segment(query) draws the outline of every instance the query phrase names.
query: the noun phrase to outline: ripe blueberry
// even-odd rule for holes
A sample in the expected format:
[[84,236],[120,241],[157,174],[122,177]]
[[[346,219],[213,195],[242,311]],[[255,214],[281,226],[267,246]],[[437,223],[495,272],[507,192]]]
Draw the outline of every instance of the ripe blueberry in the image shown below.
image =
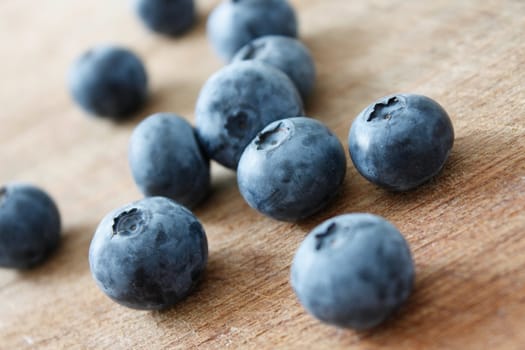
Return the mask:
[[96,47],[86,52],[77,59],[72,66],[69,73],[69,87],[74,100],[88,113],[117,119],[129,116],[138,110],[145,102],[147,95],[147,77],[145,69],[141,61],[135,54],[124,48],[103,45]]
[[115,301],[130,308],[150,310],[167,308],[180,301],[190,294],[201,277],[207,262],[208,251],[206,235],[198,219],[188,210],[170,199],[162,197],[149,197],[124,206],[109,213],[98,226],[89,249],[89,261],[92,274],[97,284],[103,292]]
[[230,60],[240,48],[247,44],[254,39],[267,35],[281,35],[293,37],[297,37],[297,21],[294,11],[290,6],[286,0],[225,0],[217,7],[213,11],[210,15],[207,24],[207,34],[210,42],[218,54],[225,60]]
[[200,143],[209,157],[231,169],[236,169],[240,157],[244,149],[260,130],[273,121],[293,116],[299,116],[303,112],[301,99],[294,85],[286,75],[277,69],[263,63],[255,61],[246,61],[226,66],[210,77],[200,92],[196,107],[196,128]]
[[135,9],[138,15],[146,26],[153,31],[170,36],[177,36],[181,35],[191,28],[195,21],[196,14],[194,0],[135,0]]
[[454,142],[454,131],[450,118],[442,107],[430,98],[424,96],[411,94],[399,94],[385,97],[372,104],[359,114],[353,123],[349,133],[349,150],[351,158],[358,171],[371,182],[390,190],[401,191],[410,190],[427,181],[439,173],[448,157]]
[[42,190],[31,185],[21,184],[9,184],[0,188],[0,267],[22,269],[34,267],[46,260],[59,244],[61,227],[59,211],[51,197]]
[[346,170],[346,162],[345,151],[338,139],[330,130],[319,121],[304,117],[298,117],[275,121],[262,130],[246,148],[242,155],[237,171],[237,176],[240,192],[250,206],[266,215],[279,220],[296,221],[308,217],[323,208],[335,195],[343,182]]
[[196,206],[207,195],[210,185],[209,159],[204,156],[197,141],[193,128],[185,119],[174,114],[164,113],[158,113],[145,119],[136,127],[131,136],[129,148],[129,163],[134,180],[145,196],[162,196],[170,198],[189,208]]
[[315,78],[316,74],[314,62],[309,51],[299,40],[289,37],[283,36],[271,35],[258,38],[241,48],[233,58],[231,63],[247,60],[257,60],[271,65],[287,74],[289,78],[293,81],[304,101],[310,96],[315,84]]
[[335,217],[324,222],[309,233],[296,252],[291,269],[291,284],[300,302],[306,310],[321,321],[341,327],[346,327],[362,330],[375,327],[389,317],[410,296],[414,278],[414,267],[409,248],[404,238],[394,226],[382,218],[371,214],[348,214]]

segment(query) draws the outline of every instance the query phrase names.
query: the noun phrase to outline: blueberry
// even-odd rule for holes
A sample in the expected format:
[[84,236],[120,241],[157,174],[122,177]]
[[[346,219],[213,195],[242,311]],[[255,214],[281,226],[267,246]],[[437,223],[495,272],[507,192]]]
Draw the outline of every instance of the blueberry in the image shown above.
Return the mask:
[[244,149],[260,130],[273,121],[288,117],[303,115],[302,102],[294,85],[286,75],[277,69],[263,63],[255,61],[245,61],[227,66],[216,73],[207,81],[200,93],[196,108],[196,124],[197,134],[202,145],[209,157],[229,168],[236,169],[241,154]]
[[454,139],[454,130],[450,119],[444,109],[436,102],[425,96],[410,94],[400,94],[385,97],[372,104],[359,114],[353,123],[348,137],[350,156],[358,171],[371,182],[390,190],[403,191],[413,189],[438,174],[444,165],[452,148]]
[[206,235],[198,219],[188,210],[170,199],[162,197],[148,197],[110,212],[98,226],[89,249],[89,261],[92,274],[97,284],[103,292],[116,302],[131,308],[149,310],[162,309],[172,306],[189,295],[199,281],[207,263],[208,252]]
[[290,37],[273,35],[271,36],[265,36],[254,40],[239,50],[232,60],[232,62],[236,62],[246,60],[258,60],[271,65],[287,74],[289,78],[293,81],[304,101],[310,96],[315,84],[315,76],[316,74],[314,62],[307,48],[298,40]]
[[249,205],[267,216],[280,220],[295,221],[308,217],[321,209],[334,197],[344,180],[346,169],[345,150],[335,135],[319,121],[304,117],[298,117],[275,121],[262,130],[246,148],[242,155],[237,172],[238,185],[241,193]]
[[300,246],[294,257],[291,269],[291,284],[301,304],[314,316],[324,322],[338,326],[362,330],[377,326],[386,319],[405,302],[411,292],[414,279],[414,266],[409,248],[404,238],[394,226],[381,217],[369,214],[348,214],[335,217],[326,221],[310,232]]
[[217,7],[213,11],[210,15],[207,24],[207,32],[209,40],[217,53],[225,60],[230,60],[240,48],[247,44],[254,39],[267,35],[281,35],[293,37],[297,37],[297,21],[294,11],[290,6],[286,0],[225,0]]
[[34,186],[25,184],[9,184],[0,188],[0,267],[22,269],[31,268],[44,262],[58,246],[60,239],[61,226],[59,212],[52,198],[44,191]]
[[196,14],[194,0],[135,0],[135,9],[139,17],[147,27],[153,31],[170,36],[177,36],[181,35],[190,29],[194,25]]
[[174,114],[160,113],[151,116],[142,121],[135,129],[131,137],[129,149],[129,163],[134,180],[145,196],[161,196],[168,197],[190,208],[195,206],[204,199],[210,187],[210,180],[209,159],[204,156],[197,141],[193,128],[185,119]]
[[77,59],[72,66],[69,73],[69,87],[74,100],[88,113],[117,119],[129,116],[138,110],[145,102],[147,95],[147,77],[145,69],[140,59],[134,54],[126,49],[113,46],[101,45],[86,52]]

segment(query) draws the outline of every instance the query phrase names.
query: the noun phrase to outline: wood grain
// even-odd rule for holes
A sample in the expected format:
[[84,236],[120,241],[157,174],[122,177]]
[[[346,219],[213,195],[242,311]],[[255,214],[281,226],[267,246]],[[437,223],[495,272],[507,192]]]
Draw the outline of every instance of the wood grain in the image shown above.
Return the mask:
[[[64,240],[57,254],[42,267],[26,272],[0,271],[0,349],[101,349],[222,348],[409,349],[525,349],[525,88],[525,2],[518,0],[436,0],[430,1],[402,0],[292,0],[299,14],[302,40],[311,48],[318,67],[318,87],[306,111],[329,125],[344,144],[352,119],[373,100],[386,94],[402,91],[425,94],[439,101],[451,115],[457,133],[453,153],[441,176],[410,194],[390,194],[364,181],[350,163],[343,192],[328,209],[300,224],[281,223],[262,217],[245,204],[237,191],[234,174],[214,165],[213,195],[196,211],[207,231],[211,255],[206,276],[198,291],[185,302],[166,312],[138,312],[121,307],[107,299],[92,282],[87,261],[89,241],[100,219],[111,209],[140,197],[127,168],[127,142],[133,126],[143,117],[157,111],[174,111],[192,120],[196,96],[207,77],[223,65],[209,49],[205,36],[205,18],[217,1],[199,1],[199,24],[189,35],[173,41],[146,32],[132,14],[126,1],[6,0],[0,2],[0,182],[29,181],[41,185],[55,197],[63,214]],[[294,297],[288,282],[291,257],[306,233],[328,217],[347,212],[372,212],[387,217],[404,232],[413,250],[417,267],[416,292],[394,320],[374,331],[358,333],[324,326],[305,313]],[[102,41],[127,45],[143,57],[151,77],[151,101],[133,121],[118,125],[86,116],[72,104],[66,88],[67,68],[81,51]]]

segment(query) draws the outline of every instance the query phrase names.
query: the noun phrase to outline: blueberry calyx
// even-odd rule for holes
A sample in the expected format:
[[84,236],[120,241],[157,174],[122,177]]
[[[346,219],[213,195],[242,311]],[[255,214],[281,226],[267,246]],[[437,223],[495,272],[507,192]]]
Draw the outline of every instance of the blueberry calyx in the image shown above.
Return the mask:
[[255,58],[257,53],[258,52],[262,50],[266,45],[266,43],[261,41],[257,41],[255,42],[249,43],[246,48],[244,53],[242,55],[241,60],[250,60]]
[[112,228],[112,237],[116,235],[127,236],[138,233],[142,231],[145,225],[145,218],[144,213],[140,210],[136,208],[133,208],[127,211],[124,211],[114,218]]
[[247,113],[243,111],[238,111],[228,117],[225,126],[227,130],[229,135],[238,138],[242,138],[248,126],[249,122],[249,117]]
[[[326,239],[331,236],[335,233],[337,224],[333,221],[327,228],[324,232],[319,233],[315,235],[316,242],[316,246],[315,249],[317,250],[321,250],[325,244]],[[335,238],[329,241],[329,243],[333,244],[335,240]]]
[[398,96],[393,96],[382,102],[376,103],[373,107],[366,120],[368,122],[372,121],[372,120],[382,116],[383,119],[387,120],[391,119],[395,111],[402,109],[404,105]]
[[280,122],[274,127],[270,129],[260,132],[257,136],[254,142],[257,150],[266,150],[277,147],[281,144],[287,139],[290,134],[291,130],[289,126],[284,125],[284,123]]

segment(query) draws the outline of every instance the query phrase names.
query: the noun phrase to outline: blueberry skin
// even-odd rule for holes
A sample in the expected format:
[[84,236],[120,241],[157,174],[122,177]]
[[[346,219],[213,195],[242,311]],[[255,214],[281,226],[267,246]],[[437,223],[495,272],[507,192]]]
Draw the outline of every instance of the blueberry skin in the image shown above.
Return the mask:
[[45,261],[57,247],[60,241],[61,225],[60,216],[57,206],[48,194],[35,186],[26,184],[8,184],[0,189],[0,267],[19,269],[25,269],[37,266]]
[[180,36],[189,30],[195,22],[196,14],[194,0],[135,0],[134,3],[136,13],[145,25],[151,30],[155,32],[170,36]]
[[383,218],[369,214],[346,214],[329,219],[310,232],[296,252],[291,269],[291,284],[300,302],[308,312],[323,322],[341,327],[363,330],[373,328],[385,320],[404,303],[411,293],[414,281],[414,266],[408,244],[396,228]]
[[208,193],[210,186],[210,177],[209,160],[201,150],[192,127],[185,119],[177,115],[168,113],[159,113],[148,117],[139,124],[133,132],[130,140],[128,158],[133,177],[137,185],[145,196],[162,196],[170,198],[189,208],[194,207],[202,201]]
[[124,48],[106,45],[101,45],[86,52],[74,62],[69,72],[69,88],[75,102],[88,113],[104,117],[119,119],[129,116],[139,110],[145,102],[147,97],[147,75],[144,67],[140,59],[130,51]]
[[414,188],[424,183],[439,173],[449,156],[454,140],[454,132],[451,120],[444,109],[436,102],[428,97],[412,94],[400,94],[384,97],[368,107],[357,116],[350,130],[348,139],[350,156],[359,173],[373,183],[389,190],[398,191],[406,191]]
[[237,172],[237,178],[240,192],[249,205],[263,214],[278,220],[289,221],[297,221],[305,218],[322,209],[336,194],[343,182],[346,171],[346,163],[345,150],[337,138],[325,125],[314,119],[303,117],[298,117],[275,121],[262,130],[246,148],[242,155]]
[[99,225],[92,240],[89,251],[89,261],[92,275],[100,289],[113,300],[125,306],[136,309],[151,310],[165,309],[179,302],[189,295],[199,281],[207,263],[208,251],[206,235],[198,219],[187,209],[168,198],[160,197],[148,197],[110,212]]
[[282,71],[292,80],[304,101],[310,96],[314,88],[316,76],[316,71],[313,59],[308,49],[298,40],[290,37],[272,35],[262,37],[254,40],[239,50],[232,60],[232,63],[247,60],[257,60],[269,64]]
[[292,37],[297,37],[297,19],[294,11],[287,1],[283,0],[225,0],[213,10],[208,19],[207,26],[207,31],[208,39],[218,55],[226,61],[230,60],[238,50],[251,41],[259,37],[267,35],[280,35]]
[[241,155],[244,149],[260,130],[273,121],[303,114],[302,100],[290,79],[283,73],[277,69],[263,63],[255,61],[245,61],[227,66],[211,76],[202,89],[198,98],[196,109],[196,129],[200,143],[209,157],[231,169],[236,169]]

